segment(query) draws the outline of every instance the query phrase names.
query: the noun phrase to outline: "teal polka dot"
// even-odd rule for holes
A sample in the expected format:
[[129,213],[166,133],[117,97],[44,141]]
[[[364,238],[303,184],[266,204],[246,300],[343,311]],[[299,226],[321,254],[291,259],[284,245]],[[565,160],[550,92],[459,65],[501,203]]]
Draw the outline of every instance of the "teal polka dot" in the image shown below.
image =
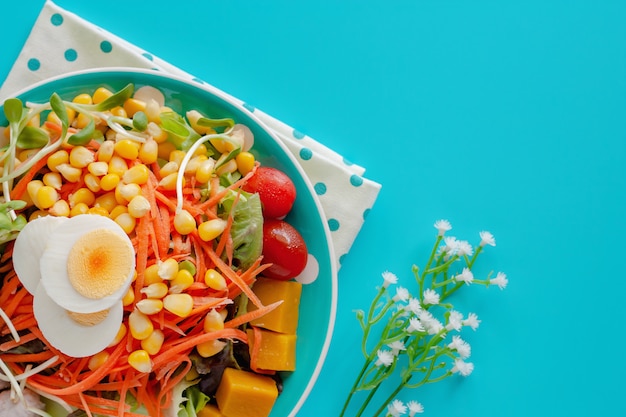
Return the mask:
[[353,163],[344,157],[343,160],[344,164],[348,166],[354,165],[353,164]]
[[371,208],[367,208],[369,209],[365,209],[363,213],[363,219],[366,219],[369,214],[371,210]]
[[27,64],[29,70],[33,71],[37,71],[39,69],[41,65],[39,60],[35,58],[30,58]]
[[363,178],[355,174],[353,174],[352,176],[351,174],[350,181],[351,185],[355,186],[356,187],[361,186],[363,182]]
[[247,103],[243,103],[243,107],[250,112],[254,112],[255,111],[255,107]]
[[67,61],[72,62],[76,60],[77,58],[77,54],[76,50],[70,48],[65,51],[64,56]]
[[112,44],[108,41],[105,40],[100,43],[100,48],[102,52],[106,53],[110,53],[112,50]]
[[56,13],[52,15],[50,20],[53,25],[55,26],[59,26],[63,23],[63,19],[64,20],[62,15],[58,13]]
[[328,224],[330,231],[336,231],[339,229],[340,225],[339,221],[336,219],[332,218],[328,220]]
[[344,254],[340,256],[338,260],[339,262],[339,264],[343,264],[343,263],[345,259],[347,254]]
[[303,139],[305,136],[305,134],[294,129],[292,133],[294,138],[299,139]]
[[302,148],[299,153],[301,159],[305,160],[309,160],[313,157],[313,153],[311,149],[307,148]]
[[326,193],[327,189],[327,185],[321,182],[319,182],[314,185],[314,189],[317,195],[323,195]]
[[154,59],[152,55],[146,52],[145,51],[142,55],[146,58],[151,61],[153,61],[153,59]]

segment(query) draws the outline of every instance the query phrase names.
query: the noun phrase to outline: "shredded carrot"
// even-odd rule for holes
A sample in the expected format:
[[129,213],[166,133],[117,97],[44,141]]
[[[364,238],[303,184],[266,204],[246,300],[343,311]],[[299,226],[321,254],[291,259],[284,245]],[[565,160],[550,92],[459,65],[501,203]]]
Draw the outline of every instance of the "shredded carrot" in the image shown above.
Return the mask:
[[246,313],[236,317],[224,323],[225,328],[236,328],[257,318],[261,317],[270,312],[282,304],[284,300],[281,300],[265,306],[260,306],[257,310],[249,311]]
[[46,166],[49,153],[37,161],[21,178],[13,188],[11,192],[11,199],[17,200],[22,199],[25,192],[27,188],[28,183],[35,177],[44,166]]

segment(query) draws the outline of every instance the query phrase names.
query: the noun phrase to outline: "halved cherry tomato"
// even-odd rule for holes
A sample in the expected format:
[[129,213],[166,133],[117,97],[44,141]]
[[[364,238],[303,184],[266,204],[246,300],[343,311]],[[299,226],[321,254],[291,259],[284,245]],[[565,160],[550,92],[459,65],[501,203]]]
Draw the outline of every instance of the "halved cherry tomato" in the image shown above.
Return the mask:
[[296,196],[296,191],[295,186],[290,178],[283,172],[275,168],[261,166],[243,187],[244,190],[251,193],[258,193],[261,201],[264,218],[283,218],[291,209],[294,203]]
[[274,219],[265,219],[263,227],[263,263],[270,263],[274,264],[263,272],[266,277],[282,280],[288,280],[297,276],[303,271],[306,265],[308,257],[308,251],[305,243],[302,237],[296,229],[288,223],[282,220]]

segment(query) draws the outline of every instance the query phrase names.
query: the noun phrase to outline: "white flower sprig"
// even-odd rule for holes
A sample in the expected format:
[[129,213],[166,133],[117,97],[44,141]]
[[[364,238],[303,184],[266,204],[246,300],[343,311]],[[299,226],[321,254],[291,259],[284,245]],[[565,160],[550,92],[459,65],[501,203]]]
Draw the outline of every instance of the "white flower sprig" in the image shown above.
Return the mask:
[[[474,248],[469,242],[445,235],[453,228],[448,220],[439,220],[433,225],[437,230],[435,245],[423,269],[413,266],[412,271],[417,283],[417,295],[413,296],[407,287],[398,286],[398,276],[386,270],[382,275],[383,281],[367,312],[357,309],[357,318],[363,331],[361,347],[365,361],[344,404],[340,417],[345,416],[356,391],[370,391],[354,416],[361,417],[371,404],[377,391],[385,381],[396,382],[397,378],[389,379],[398,369],[400,382],[387,398],[382,402],[371,416],[402,416],[407,414],[411,417],[425,410],[420,402],[411,401],[406,404],[395,397],[405,388],[416,388],[427,383],[437,382],[456,374],[466,377],[474,371],[474,364],[467,361],[471,354],[471,345],[459,336],[464,327],[476,331],[481,322],[476,314],[471,312],[466,315],[455,309],[448,298],[462,287],[481,285],[488,287],[493,285],[503,289],[509,284],[506,274],[499,272],[492,278],[491,273],[484,279],[477,278],[471,270],[478,256],[487,246],[496,246],[495,238],[489,231],[481,231],[479,244]],[[375,328],[382,327],[379,337],[372,342],[370,338]]]

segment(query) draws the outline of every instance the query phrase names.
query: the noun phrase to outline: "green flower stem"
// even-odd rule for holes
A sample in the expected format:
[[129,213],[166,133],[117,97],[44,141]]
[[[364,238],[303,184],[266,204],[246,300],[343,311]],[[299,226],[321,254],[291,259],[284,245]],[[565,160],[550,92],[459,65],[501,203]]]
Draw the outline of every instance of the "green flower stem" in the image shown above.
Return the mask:
[[413,375],[409,372],[410,373],[405,373],[405,375],[394,391],[393,391],[375,412],[372,417],[377,417],[384,411],[387,406],[402,390],[409,382]]
[[339,417],[343,417],[352,398],[358,387],[363,376],[371,363],[371,361],[369,358],[365,362],[352,387],[347,397]]
[[418,275],[417,267],[414,267],[414,272],[416,276],[419,287],[419,294],[421,295],[424,290],[424,284],[428,269],[429,269],[436,255],[437,249],[439,245],[443,238],[443,237],[438,235],[437,237],[429,258],[423,271],[421,275]]

